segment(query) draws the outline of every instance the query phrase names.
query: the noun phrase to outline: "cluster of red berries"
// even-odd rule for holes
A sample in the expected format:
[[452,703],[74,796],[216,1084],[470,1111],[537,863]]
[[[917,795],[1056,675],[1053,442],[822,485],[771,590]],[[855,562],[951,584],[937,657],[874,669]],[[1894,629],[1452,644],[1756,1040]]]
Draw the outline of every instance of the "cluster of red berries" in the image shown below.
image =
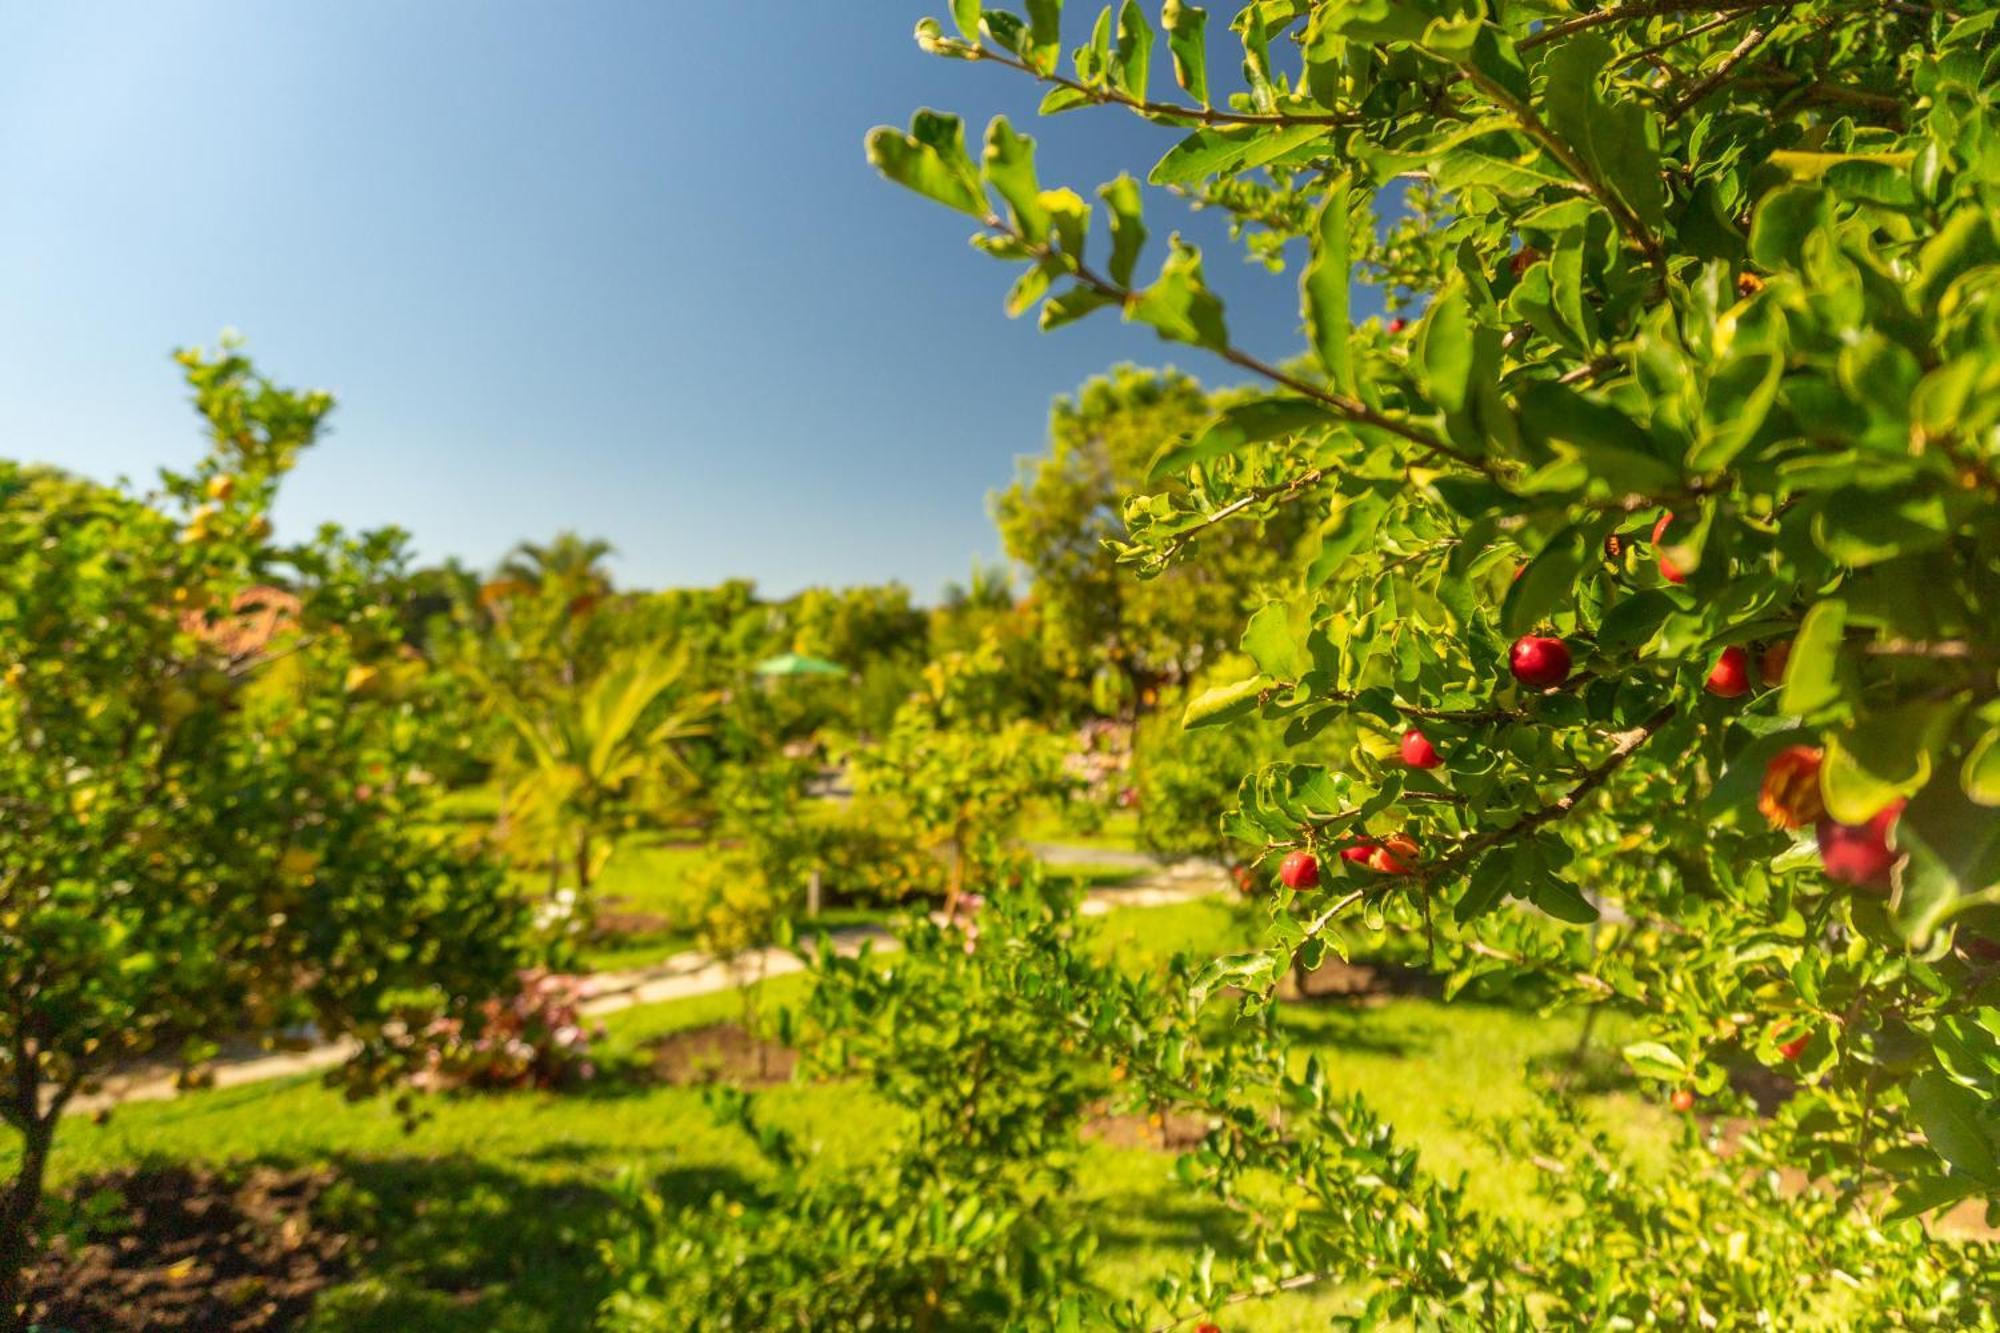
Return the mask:
[[[1417,843],[1405,834],[1394,834],[1381,839],[1357,839],[1341,847],[1338,854],[1342,860],[1383,874],[1406,875],[1417,871],[1421,854]],[[1287,888],[1302,890],[1316,887],[1320,882],[1320,862],[1312,852],[1298,850],[1288,854],[1279,865],[1279,880]]]

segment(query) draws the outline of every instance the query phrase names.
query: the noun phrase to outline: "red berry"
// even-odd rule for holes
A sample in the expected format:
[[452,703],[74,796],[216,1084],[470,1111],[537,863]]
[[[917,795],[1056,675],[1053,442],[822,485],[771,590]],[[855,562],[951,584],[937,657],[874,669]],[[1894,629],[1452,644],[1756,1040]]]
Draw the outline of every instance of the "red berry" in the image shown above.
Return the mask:
[[1212,1323],[1203,1323],[1197,1325],[1195,1329],[1195,1333],[1222,1333],[1218,1326]]
[[1543,257],[1540,251],[1534,247],[1528,246],[1515,253],[1509,260],[1510,269],[1513,276],[1519,278],[1534,264],[1540,261]]
[[1766,646],[1758,657],[1758,672],[1762,683],[1768,687],[1776,687],[1782,684],[1792,647],[1792,640],[1782,640]]
[[1342,860],[1352,863],[1366,864],[1377,849],[1377,843],[1364,840],[1351,843],[1340,849],[1339,855]]
[[[1670,583],[1681,584],[1685,582],[1685,574],[1663,553],[1659,558],[1659,568],[1664,578]],[[1666,532],[1674,517],[1672,511],[1665,511],[1657,522],[1652,533],[1652,542],[1656,548],[1663,544]]]
[[1696,1101],[1695,1095],[1689,1088],[1678,1088],[1671,1094],[1670,1105],[1674,1111],[1684,1113],[1692,1110]]
[[1558,637],[1527,635],[1516,640],[1510,651],[1510,670],[1518,681],[1533,688],[1544,689],[1559,685],[1568,678],[1571,667],[1571,656],[1567,647]]
[[1720,698],[1733,699],[1748,693],[1751,687],[1749,676],[1750,666],[1748,651],[1740,645],[1729,645],[1724,650],[1706,678],[1704,688],[1707,692]]
[[1407,321],[1401,317],[1395,317],[1388,322],[1387,331],[1392,335],[1401,333],[1407,326]]
[[1406,835],[1396,834],[1385,839],[1371,851],[1366,862],[1369,868],[1385,874],[1408,874],[1414,872],[1419,856],[1419,849],[1416,843]]
[[1294,851],[1285,857],[1280,866],[1279,877],[1282,884],[1291,889],[1302,889],[1314,887],[1319,883],[1319,862],[1310,852]]
[[1410,767],[1421,769],[1437,768],[1442,762],[1437,750],[1420,729],[1412,728],[1405,732],[1401,740],[1400,751],[1403,762]]
[[1830,816],[1821,818],[1816,825],[1816,833],[1823,869],[1829,878],[1858,887],[1878,889],[1887,887],[1890,873],[1899,858],[1889,843],[1889,835],[1905,804],[1899,798],[1862,825],[1848,825],[1837,822]]
[[1780,1044],[1777,1049],[1780,1055],[1787,1061],[1796,1061],[1804,1052],[1810,1040],[1810,1033],[1803,1034],[1792,1040]]

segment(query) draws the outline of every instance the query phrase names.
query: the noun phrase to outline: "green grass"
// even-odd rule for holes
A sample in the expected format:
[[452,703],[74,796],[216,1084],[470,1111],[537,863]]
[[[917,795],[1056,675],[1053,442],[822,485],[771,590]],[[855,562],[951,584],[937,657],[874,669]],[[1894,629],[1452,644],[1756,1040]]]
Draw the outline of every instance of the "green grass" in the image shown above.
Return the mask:
[[[723,994],[614,1014],[602,1049],[609,1076],[582,1093],[436,1097],[410,1133],[386,1101],[347,1102],[309,1078],[197,1093],[170,1102],[128,1105],[100,1124],[78,1117],[63,1124],[51,1183],[59,1189],[93,1173],[143,1162],[333,1164],[341,1180],[322,1203],[330,1220],[363,1239],[356,1275],[322,1297],[310,1329],[520,1333],[586,1329],[604,1287],[595,1241],[616,1220],[615,1178],[630,1168],[679,1201],[752,1188],[759,1164],[739,1135],[713,1125],[696,1090],[662,1087],[620,1073],[650,1037],[738,1016],[739,997]],[[1475,1201],[1500,1210],[1518,1210],[1527,1194],[1522,1169],[1494,1164],[1460,1121],[1466,1114],[1502,1114],[1527,1106],[1524,1064],[1572,1045],[1575,1022],[1488,1006],[1401,998],[1372,1009],[1320,1004],[1285,1011],[1302,1059],[1317,1051],[1340,1087],[1362,1090],[1440,1172],[1470,1171]],[[1103,1233],[1102,1279],[1135,1294],[1164,1271],[1183,1271],[1202,1243],[1226,1244],[1227,1220],[1172,1186],[1168,1154],[1095,1143],[1085,1148],[1079,1198]],[[1220,899],[1115,913],[1096,924],[1095,948],[1141,968],[1182,947],[1213,951],[1242,947],[1252,930],[1247,914]],[[883,1108],[852,1086],[783,1086],[763,1095],[770,1117],[818,1142],[833,1162],[852,1158],[879,1141]],[[1231,1330],[1319,1327],[1343,1300],[1341,1292],[1306,1292],[1231,1313]],[[1641,1139],[1664,1131],[1659,1113],[1620,1096],[1600,1104]],[[799,995],[805,979],[791,975],[766,984],[760,1000],[767,1007]]]
[[1020,835],[1024,841],[1094,848],[1107,851],[1132,852],[1139,850],[1137,842],[1137,813],[1131,810],[1114,810],[1105,815],[1101,827],[1086,831],[1065,820],[1061,807],[1045,807],[1033,811],[1021,822]]

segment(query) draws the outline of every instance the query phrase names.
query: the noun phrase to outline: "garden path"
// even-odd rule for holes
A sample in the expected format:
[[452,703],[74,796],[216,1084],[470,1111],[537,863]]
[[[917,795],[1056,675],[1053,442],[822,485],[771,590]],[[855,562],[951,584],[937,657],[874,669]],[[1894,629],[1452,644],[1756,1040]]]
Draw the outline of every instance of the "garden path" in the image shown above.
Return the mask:
[[[590,974],[581,978],[581,1012],[592,1017],[628,1008],[686,999],[800,971],[805,964],[789,949],[769,947],[730,962],[697,950],[683,951],[646,967]],[[1186,901],[1222,890],[1227,882],[1219,867],[1203,862],[1164,863],[1141,854],[1055,844],[1036,844],[1030,849],[1047,864],[1117,865],[1135,871],[1132,881],[1091,888],[1078,909],[1082,916],[1100,916],[1118,908],[1159,906]],[[324,1070],[345,1061],[353,1052],[353,1043],[344,1040],[273,1052],[251,1041],[228,1047],[204,1069],[198,1086],[227,1087]],[[128,1102],[171,1099],[187,1089],[176,1066],[152,1063],[106,1079],[101,1091],[75,1098],[69,1109],[86,1114]],[[894,947],[894,937],[879,927],[855,927],[828,932],[838,950],[852,954],[871,942],[878,949]]]

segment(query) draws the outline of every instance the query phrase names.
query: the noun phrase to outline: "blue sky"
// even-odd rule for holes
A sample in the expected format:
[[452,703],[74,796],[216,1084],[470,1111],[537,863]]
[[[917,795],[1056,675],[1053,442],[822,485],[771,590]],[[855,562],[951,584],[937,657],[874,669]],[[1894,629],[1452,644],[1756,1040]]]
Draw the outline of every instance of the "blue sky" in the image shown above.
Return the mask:
[[[1044,181],[1087,188],[1127,167],[1142,175],[1172,136],[1120,113],[1081,113],[1031,124],[1038,91],[1010,72],[923,57],[908,38],[915,19],[949,6],[898,0],[532,4],[473,0],[189,3],[12,6],[0,24],[0,451],[106,478],[188,461],[200,445],[168,352],[234,326],[277,378],[334,389],[341,401],[330,437],[300,467],[276,516],[293,533],[322,520],[409,528],[422,556],[491,564],[515,541],[571,527],[613,541],[622,583],[665,587],[749,575],[768,590],[901,578],[924,596],[998,550],[986,498],[1042,440],[1048,399],[1115,361],[1174,362],[1211,377],[1217,366],[1107,315],[1049,336],[999,310],[1010,270],[970,250],[962,220],[878,180],[861,156],[864,131],[927,104],[964,113],[974,134],[998,111],[1039,137]],[[1296,276],[1270,277],[1227,250],[1213,220],[1176,218],[1163,197],[1150,210],[1156,239],[1178,224],[1205,243],[1238,340],[1267,355],[1297,346]],[[1215,32],[1211,64],[1234,65]]]

